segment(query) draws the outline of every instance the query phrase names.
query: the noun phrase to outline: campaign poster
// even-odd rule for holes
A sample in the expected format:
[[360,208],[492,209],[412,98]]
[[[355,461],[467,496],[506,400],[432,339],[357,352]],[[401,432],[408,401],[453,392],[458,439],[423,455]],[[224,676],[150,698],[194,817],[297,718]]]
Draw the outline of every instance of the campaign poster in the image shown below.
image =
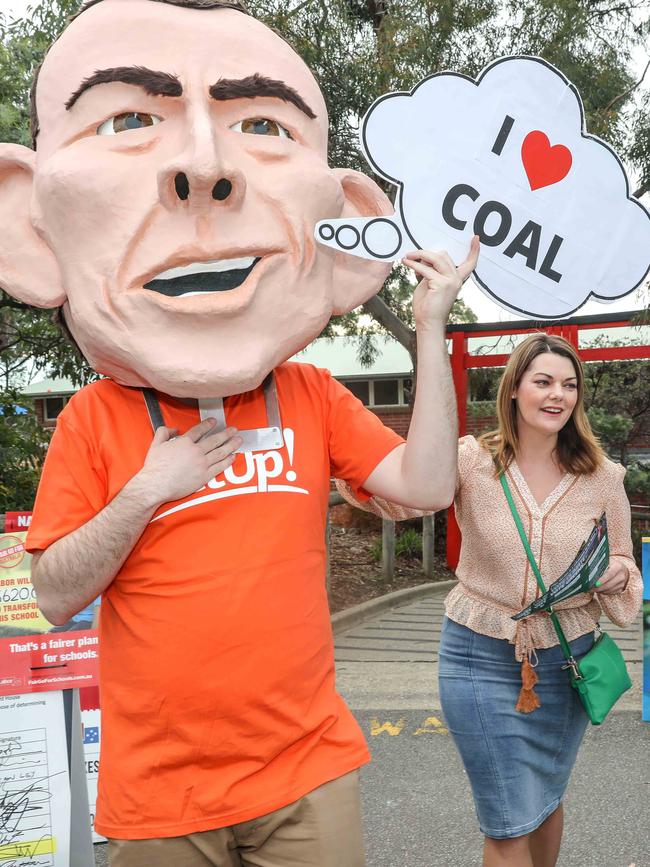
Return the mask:
[[0,695],[12,696],[20,693],[39,692],[98,685],[98,632],[93,628],[96,603],[90,605],[62,626],[54,626],[47,621],[38,607],[35,590],[31,582],[31,556],[25,549],[26,531],[0,534]]
[[32,511],[10,511],[5,514],[5,533],[27,531],[30,527],[32,515]]

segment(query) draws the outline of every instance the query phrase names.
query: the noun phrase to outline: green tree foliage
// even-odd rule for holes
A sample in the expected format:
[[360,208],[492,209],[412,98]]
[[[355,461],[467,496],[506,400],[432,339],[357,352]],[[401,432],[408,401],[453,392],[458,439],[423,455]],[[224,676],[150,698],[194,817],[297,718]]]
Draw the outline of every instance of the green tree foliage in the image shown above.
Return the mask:
[[[585,367],[585,399],[591,424],[608,452],[620,459],[623,464],[627,464],[629,445],[650,429],[650,379],[648,375],[648,362],[644,360],[610,362],[606,361],[588,363]],[[600,339],[596,345],[605,346],[626,345],[621,341]]]
[[620,455],[627,445],[633,425],[633,421],[627,415],[613,414],[603,407],[592,405],[588,411],[588,416],[592,429],[609,453],[616,453]]
[[0,477],[0,514],[12,510],[20,511],[30,509],[33,503],[47,444],[49,435],[36,420],[33,412],[23,412],[28,407],[15,388],[0,392],[0,466],[2,471]]
[[5,13],[0,12],[0,141],[14,142],[31,146],[31,136],[29,128],[29,93],[34,72],[49,45],[54,41],[63,28],[68,17],[76,11],[80,4],[79,0],[50,0],[29,7],[25,18],[10,21]]

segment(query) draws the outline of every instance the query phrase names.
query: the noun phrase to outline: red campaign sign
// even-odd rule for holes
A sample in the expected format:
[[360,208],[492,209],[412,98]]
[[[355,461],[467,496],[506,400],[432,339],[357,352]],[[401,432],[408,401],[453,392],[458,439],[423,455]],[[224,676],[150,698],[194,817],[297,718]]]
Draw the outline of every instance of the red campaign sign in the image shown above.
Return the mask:
[[98,682],[98,630],[66,631],[0,639],[0,695],[16,695],[20,693],[35,692],[95,686]]
[[15,511],[13,512],[7,512],[5,516],[5,532],[7,533],[28,530],[31,522],[32,512],[30,511]]
[[[94,686],[98,684],[99,643],[97,630],[92,628],[95,621],[97,600],[78,613],[66,624],[55,627],[46,619],[39,608],[35,589],[31,582],[31,556],[25,549],[26,532],[24,528],[0,535],[0,696]],[[24,516],[31,513],[9,513]]]

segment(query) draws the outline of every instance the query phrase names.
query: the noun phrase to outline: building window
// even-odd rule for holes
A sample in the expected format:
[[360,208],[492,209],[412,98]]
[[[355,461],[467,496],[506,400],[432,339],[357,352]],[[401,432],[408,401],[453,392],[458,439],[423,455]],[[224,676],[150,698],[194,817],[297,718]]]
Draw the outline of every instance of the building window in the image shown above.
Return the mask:
[[376,380],[373,382],[374,390],[374,396],[373,405],[377,406],[390,405],[399,405],[399,383],[397,379],[387,379],[385,380]]
[[345,381],[341,384],[345,385],[365,406],[370,406],[370,382],[366,380],[355,380],[351,381]]
[[366,406],[373,407],[404,406],[409,404],[412,382],[410,378],[396,379],[354,380],[341,380],[342,384],[346,387]]
[[54,397],[46,398],[44,402],[45,407],[44,418],[47,421],[55,421],[69,399],[66,397],[60,396],[58,397]]

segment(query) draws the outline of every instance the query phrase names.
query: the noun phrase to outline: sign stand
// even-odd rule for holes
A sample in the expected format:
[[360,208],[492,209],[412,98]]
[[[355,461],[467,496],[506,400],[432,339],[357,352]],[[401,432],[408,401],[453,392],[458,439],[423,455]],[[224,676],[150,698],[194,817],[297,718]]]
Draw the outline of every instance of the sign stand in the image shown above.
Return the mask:
[[91,867],[94,863],[92,832],[88,822],[89,806],[82,735],[82,727],[79,694],[79,689],[63,690],[63,696],[71,796],[70,815],[70,867]]

